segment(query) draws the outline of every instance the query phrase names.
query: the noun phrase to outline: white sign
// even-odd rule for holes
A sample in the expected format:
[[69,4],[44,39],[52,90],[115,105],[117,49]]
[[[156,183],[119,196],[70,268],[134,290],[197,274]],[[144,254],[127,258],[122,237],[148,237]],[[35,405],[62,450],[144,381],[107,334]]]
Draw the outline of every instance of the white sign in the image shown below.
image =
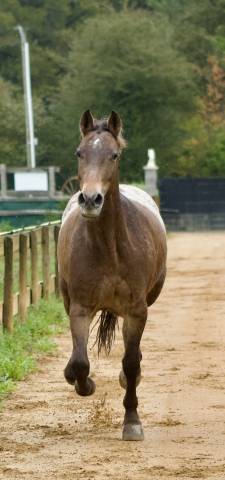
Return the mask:
[[47,172],[43,171],[38,171],[34,172],[15,172],[14,177],[15,191],[48,191],[48,176]]

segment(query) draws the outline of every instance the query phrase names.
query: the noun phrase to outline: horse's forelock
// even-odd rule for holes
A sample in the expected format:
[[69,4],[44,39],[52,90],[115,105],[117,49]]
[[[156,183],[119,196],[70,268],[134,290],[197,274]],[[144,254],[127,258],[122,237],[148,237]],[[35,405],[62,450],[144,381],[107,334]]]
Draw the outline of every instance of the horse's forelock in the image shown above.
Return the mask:
[[118,144],[120,149],[122,149],[126,147],[127,143],[122,134],[122,130],[117,137],[115,137],[110,129],[109,130],[108,123],[108,119],[106,118],[105,118],[98,120],[99,119],[94,119],[94,126],[93,131],[95,131],[100,134],[103,132],[109,132],[116,140]]

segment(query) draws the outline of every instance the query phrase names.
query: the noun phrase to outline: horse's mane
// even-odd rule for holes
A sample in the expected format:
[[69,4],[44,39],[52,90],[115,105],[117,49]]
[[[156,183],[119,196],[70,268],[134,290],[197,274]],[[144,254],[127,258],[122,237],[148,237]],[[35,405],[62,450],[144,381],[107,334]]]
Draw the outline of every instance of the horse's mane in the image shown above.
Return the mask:
[[[110,133],[114,136],[112,132],[108,127],[108,123],[107,118],[105,118],[98,120],[99,119],[94,119],[94,126],[93,131],[95,131],[100,134],[101,133],[105,131],[109,132]],[[122,128],[119,133],[115,138],[118,144],[120,149],[122,149],[126,147],[127,143],[123,136],[122,132]]]

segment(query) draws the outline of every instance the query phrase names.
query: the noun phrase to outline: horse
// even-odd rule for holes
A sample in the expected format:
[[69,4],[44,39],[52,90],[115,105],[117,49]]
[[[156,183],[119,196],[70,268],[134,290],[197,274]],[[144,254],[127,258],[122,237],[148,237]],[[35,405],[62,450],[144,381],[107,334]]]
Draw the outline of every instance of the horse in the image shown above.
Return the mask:
[[78,177],[80,190],[72,196],[63,214],[58,243],[58,258],[60,285],[66,311],[69,316],[73,347],[72,354],[64,371],[64,376],[68,383],[74,385],[78,395],[85,396],[93,394],[95,390],[95,383],[89,375],[90,369],[87,348],[91,322],[100,311],[99,324],[96,338],[99,353],[103,346],[108,354],[114,339],[118,316],[123,318],[122,332],[124,344],[124,355],[122,361],[122,369],[119,376],[120,385],[126,390],[123,402],[125,411],[122,436],[122,440],[144,440],[143,428],[137,410],[138,403],[136,388],[140,381],[141,375],[140,363],[142,358],[140,343],[146,322],[148,306],[152,305],[160,294],[166,275],[166,231],[156,203],[146,192],[134,186],[120,185],[118,172],[121,153],[126,144],[122,134],[122,122],[120,116],[113,110],[109,117],[97,121],[88,109],[80,119],[81,142],[76,152],[78,159]]

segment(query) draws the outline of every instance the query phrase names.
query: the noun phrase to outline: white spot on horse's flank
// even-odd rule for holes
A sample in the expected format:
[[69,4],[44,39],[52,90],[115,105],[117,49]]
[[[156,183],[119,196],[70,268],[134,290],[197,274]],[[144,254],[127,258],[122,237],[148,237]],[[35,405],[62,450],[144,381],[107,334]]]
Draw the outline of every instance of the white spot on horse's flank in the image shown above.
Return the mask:
[[[120,193],[130,200],[138,203],[142,205],[152,212],[157,218],[161,224],[165,231],[165,226],[160,214],[158,207],[152,198],[144,191],[136,187],[128,185],[120,184]],[[79,208],[78,202],[78,198],[80,191],[74,194],[67,205],[62,217],[62,224],[67,217],[77,209]]]
[[165,230],[165,228],[164,223],[160,214],[158,207],[155,202],[149,194],[142,190],[137,187],[133,186],[120,184],[120,191],[124,196],[130,200],[138,203],[142,205],[152,212],[158,219],[161,224]]
[[78,201],[78,197],[80,193],[80,191],[77,192],[77,193],[73,195],[71,199],[69,201],[66,207],[66,208],[63,213],[62,220],[62,225],[64,222],[72,212],[73,214],[75,210],[79,208]]

